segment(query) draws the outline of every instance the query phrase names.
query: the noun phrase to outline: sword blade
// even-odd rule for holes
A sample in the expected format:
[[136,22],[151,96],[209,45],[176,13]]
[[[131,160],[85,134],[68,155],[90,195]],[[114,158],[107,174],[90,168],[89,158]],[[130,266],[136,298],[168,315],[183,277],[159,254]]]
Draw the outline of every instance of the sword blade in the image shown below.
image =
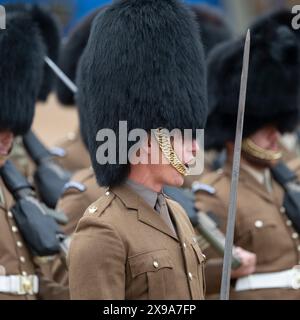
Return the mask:
[[230,199],[228,213],[226,237],[223,266],[221,290],[221,300],[229,300],[231,272],[232,258],[233,248],[234,232],[236,217],[237,195],[240,168],[240,164],[244,119],[246,99],[248,76],[250,53],[250,30],[248,30],[245,42],[243,61],[243,66],[241,80],[238,114],[236,132],[232,173]]
[[43,59],[46,63],[63,83],[75,94],[77,93],[78,89],[76,85],[72,82],[70,78],[68,78],[66,74],[48,57],[47,56]]

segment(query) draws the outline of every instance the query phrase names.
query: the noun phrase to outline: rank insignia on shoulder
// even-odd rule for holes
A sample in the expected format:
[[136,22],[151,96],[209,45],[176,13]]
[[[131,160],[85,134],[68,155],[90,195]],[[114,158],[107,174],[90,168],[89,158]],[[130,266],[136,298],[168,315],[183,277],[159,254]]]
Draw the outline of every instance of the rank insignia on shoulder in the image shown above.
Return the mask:
[[66,183],[64,187],[63,192],[64,192],[70,189],[75,189],[81,192],[84,192],[86,190],[86,186],[78,182],[74,181],[69,181],[71,182]]
[[192,185],[192,191],[195,193],[200,191],[208,193],[212,195],[214,195],[216,193],[216,189],[213,187],[209,185],[198,182],[194,182]]

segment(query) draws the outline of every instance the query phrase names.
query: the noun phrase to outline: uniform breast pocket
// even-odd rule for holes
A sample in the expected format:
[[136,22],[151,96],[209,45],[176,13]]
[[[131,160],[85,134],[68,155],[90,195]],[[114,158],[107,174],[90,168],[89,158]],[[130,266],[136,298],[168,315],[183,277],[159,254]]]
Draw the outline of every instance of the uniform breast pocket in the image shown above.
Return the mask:
[[138,292],[147,299],[152,300],[172,299],[172,296],[176,291],[174,276],[173,266],[167,250],[157,250],[159,251],[154,251],[137,255],[129,258],[129,263],[133,285],[133,291]]
[[206,259],[205,255],[201,252],[199,245],[196,243],[192,243],[192,247],[194,252],[196,256],[198,266],[197,269],[198,276],[199,280],[199,284],[200,296],[205,297],[206,288],[205,275],[205,265]]
[[282,253],[277,250],[276,247],[281,247],[276,245],[276,243],[280,242],[282,238],[280,230],[275,222],[266,220],[258,220],[254,222],[253,232],[253,236],[254,250],[257,255],[257,262],[258,264],[271,262],[277,259]]
[[238,243],[243,249],[254,252],[257,256],[257,263],[260,264],[271,262],[278,258],[278,250],[274,249],[277,246],[276,243],[280,242],[282,238],[282,234],[280,229],[278,225],[274,221],[270,220],[262,219],[251,219],[245,224],[244,229],[250,234],[250,238],[244,243]]

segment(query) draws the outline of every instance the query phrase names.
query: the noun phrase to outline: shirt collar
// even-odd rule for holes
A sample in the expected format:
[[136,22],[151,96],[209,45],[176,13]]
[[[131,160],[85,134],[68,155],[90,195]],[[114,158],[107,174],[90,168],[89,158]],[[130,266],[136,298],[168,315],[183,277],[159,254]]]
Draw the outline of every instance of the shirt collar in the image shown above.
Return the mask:
[[259,184],[264,185],[267,187],[268,191],[270,191],[269,189],[271,188],[272,182],[271,173],[269,168],[267,168],[263,170],[258,170],[244,163],[241,165],[243,169],[253,177]]
[[157,202],[158,194],[154,191],[148,188],[141,184],[139,184],[129,179],[127,179],[125,183],[127,185],[147,203],[150,207],[154,209]]

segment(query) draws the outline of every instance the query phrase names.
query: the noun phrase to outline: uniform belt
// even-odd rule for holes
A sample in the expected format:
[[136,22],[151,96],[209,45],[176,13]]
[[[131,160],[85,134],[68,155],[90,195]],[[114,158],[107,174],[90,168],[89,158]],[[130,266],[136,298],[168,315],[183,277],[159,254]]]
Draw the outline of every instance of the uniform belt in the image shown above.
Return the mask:
[[293,268],[289,270],[279,272],[267,273],[255,274],[240,278],[236,281],[235,291],[242,291],[260,289],[290,288],[292,289],[299,290],[300,288],[300,265]]
[[33,295],[38,293],[39,285],[38,281],[38,277],[35,275],[26,276],[16,275],[11,275],[9,276],[0,276],[0,293],[6,293],[18,295]]

